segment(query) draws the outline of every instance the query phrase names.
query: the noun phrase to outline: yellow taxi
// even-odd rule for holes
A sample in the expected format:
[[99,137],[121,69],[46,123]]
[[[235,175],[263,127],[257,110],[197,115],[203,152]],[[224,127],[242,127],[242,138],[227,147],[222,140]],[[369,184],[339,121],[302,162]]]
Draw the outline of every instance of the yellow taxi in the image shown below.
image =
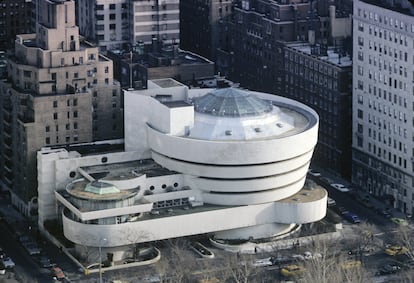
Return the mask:
[[385,252],[387,254],[391,256],[402,255],[408,253],[408,248],[404,247],[406,246],[393,245],[391,246],[386,247]]
[[362,266],[362,262],[358,260],[352,260],[348,261],[345,261],[345,262],[341,264],[342,269],[351,269],[358,268]]
[[281,275],[285,276],[286,277],[293,277],[302,275],[306,270],[304,267],[296,265],[292,264],[294,265],[290,265],[283,267],[280,271]]

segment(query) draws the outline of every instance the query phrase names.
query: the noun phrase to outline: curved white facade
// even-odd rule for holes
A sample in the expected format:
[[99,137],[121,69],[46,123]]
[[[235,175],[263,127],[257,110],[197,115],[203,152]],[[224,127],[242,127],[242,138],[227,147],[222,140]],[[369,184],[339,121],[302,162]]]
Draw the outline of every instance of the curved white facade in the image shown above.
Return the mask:
[[[327,193],[323,189],[307,190],[303,189],[313,150],[317,142],[318,116],[312,109],[295,101],[269,94],[229,89],[188,89],[183,86],[153,87],[150,82],[148,90],[125,92],[125,151],[82,157],[63,156],[61,151],[54,156],[49,149],[39,156],[39,163],[46,169],[55,166],[58,172],[76,172],[87,180],[109,183],[121,190],[137,190],[134,205],[94,211],[81,211],[74,205],[76,201],[56,192],[56,198],[60,204],[64,234],[70,240],[80,245],[99,246],[99,239],[106,238],[104,245],[113,247],[203,233],[215,233],[219,237],[227,239],[256,238],[275,236],[298,224],[317,221],[325,217]],[[46,187],[55,182],[57,190],[73,181],[66,175],[55,175],[48,179],[44,176],[40,177]],[[104,201],[103,197],[97,198],[90,201]]]

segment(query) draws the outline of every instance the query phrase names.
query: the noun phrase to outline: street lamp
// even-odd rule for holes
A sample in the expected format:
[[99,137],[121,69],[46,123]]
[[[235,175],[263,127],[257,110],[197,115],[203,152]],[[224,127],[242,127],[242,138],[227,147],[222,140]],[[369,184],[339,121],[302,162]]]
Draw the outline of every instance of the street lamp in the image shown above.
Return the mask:
[[106,237],[105,239],[104,237],[99,243],[99,283],[100,283],[104,282],[102,280],[102,241],[107,241]]

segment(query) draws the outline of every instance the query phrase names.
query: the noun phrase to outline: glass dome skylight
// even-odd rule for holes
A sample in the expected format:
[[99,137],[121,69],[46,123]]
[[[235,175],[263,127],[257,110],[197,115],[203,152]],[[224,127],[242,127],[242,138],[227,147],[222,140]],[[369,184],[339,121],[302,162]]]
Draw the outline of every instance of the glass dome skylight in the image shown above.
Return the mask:
[[234,88],[224,88],[215,90],[201,97],[195,99],[194,106],[196,111],[200,113],[204,113],[217,116],[235,117],[254,116],[258,116],[264,113],[271,112],[273,107],[271,103],[261,99],[249,93],[250,92]]
[[98,181],[94,181],[86,185],[85,190],[85,192],[88,192],[101,195],[119,193],[120,191],[117,187],[111,184],[103,182]]

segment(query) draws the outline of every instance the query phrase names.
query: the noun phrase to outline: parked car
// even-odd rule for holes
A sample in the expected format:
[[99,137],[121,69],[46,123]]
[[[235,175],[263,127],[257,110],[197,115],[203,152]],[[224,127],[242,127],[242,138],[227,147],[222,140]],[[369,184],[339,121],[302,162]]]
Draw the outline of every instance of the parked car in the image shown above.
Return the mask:
[[308,172],[309,175],[316,177],[321,177],[321,173],[315,170],[311,169],[309,169]]
[[407,220],[400,218],[393,217],[389,219],[391,220],[391,221],[396,224],[402,226],[408,226],[408,224]]
[[394,245],[387,245],[385,251],[385,253],[391,256],[402,255],[408,253],[409,249],[404,246]]
[[350,212],[346,212],[348,213],[343,214],[343,217],[348,221],[354,224],[357,224],[361,222],[359,218],[356,214]]
[[39,265],[43,268],[49,268],[55,266],[55,264],[51,262],[51,261],[48,257],[44,256],[40,256],[39,258],[38,256],[38,261]]
[[292,264],[294,265],[290,265],[283,267],[280,271],[281,275],[285,277],[293,277],[300,276],[307,270],[303,267],[298,265],[296,265]]
[[340,206],[336,208],[337,213],[341,215],[343,215],[349,212],[345,207]]
[[252,264],[254,267],[261,267],[272,266],[273,264],[271,257],[268,258],[260,259],[255,260]]
[[327,199],[327,203],[328,207],[331,207],[336,205],[336,201],[333,199],[329,197]]
[[52,267],[51,270],[53,277],[60,281],[66,278],[66,277],[64,273],[60,267],[54,266],[56,267]]
[[346,193],[352,191],[349,188],[342,184],[336,183],[332,183],[334,184],[330,184],[330,186],[341,192],[342,192]]
[[348,260],[350,261],[345,261],[345,262],[341,264],[341,268],[346,269],[351,269],[358,268],[362,266],[362,262],[358,260]]
[[401,270],[401,266],[391,263],[393,264],[387,264],[379,268],[378,273],[378,275],[385,275],[392,274],[396,273]]
[[37,246],[37,244],[33,242],[28,242],[24,244],[25,249],[26,249],[30,256],[31,255],[39,255],[41,253],[41,249]]
[[11,258],[6,256],[6,258],[5,256],[2,260],[2,262],[6,269],[10,269],[15,267],[15,263],[14,262]]
[[392,215],[388,210],[384,209],[376,209],[376,212],[380,215],[386,218],[391,218],[392,216]]

